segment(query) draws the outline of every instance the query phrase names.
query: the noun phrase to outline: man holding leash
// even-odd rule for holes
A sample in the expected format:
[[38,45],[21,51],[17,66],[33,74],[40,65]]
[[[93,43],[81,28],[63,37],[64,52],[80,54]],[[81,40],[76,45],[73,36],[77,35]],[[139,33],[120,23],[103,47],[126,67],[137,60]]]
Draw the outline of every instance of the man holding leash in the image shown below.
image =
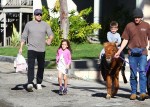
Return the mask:
[[147,59],[147,49],[146,49],[148,42],[147,38],[148,39],[150,40],[150,25],[142,20],[143,16],[143,13],[141,9],[137,8],[133,11],[133,15],[134,21],[127,24],[122,35],[123,40],[120,48],[116,54],[115,53],[115,58],[117,58],[119,57],[121,52],[125,47],[128,44],[129,63],[130,67],[130,77],[131,93],[130,100],[135,100],[137,97],[137,86],[138,82],[137,79],[137,71],[139,74],[140,96],[140,100],[145,100],[146,96],[147,98],[146,91],[146,80],[147,82],[145,67],[146,69]]

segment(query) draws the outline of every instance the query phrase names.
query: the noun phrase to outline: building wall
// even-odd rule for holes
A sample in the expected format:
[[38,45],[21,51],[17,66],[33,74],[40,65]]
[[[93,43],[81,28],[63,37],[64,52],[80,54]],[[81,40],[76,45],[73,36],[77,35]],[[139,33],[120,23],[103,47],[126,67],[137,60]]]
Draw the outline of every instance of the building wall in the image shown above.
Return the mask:
[[[131,14],[133,10],[136,6],[136,1],[134,0],[103,0],[102,3],[102,11],[101,9],[102,13],[101,12],[102,16],[102,21],[106,20],[104,19],[109,19],[110,21],[113,20],[120,20],[117,18],[120,18],[115,16],[120,16],[120,17],[126,14],[131,15]],[[127,12],[128,13],[123,13],[123,12]]]
[[100,42],[107,41],[107,36],[106,38],[107,33],[109,30],[109,26],[110,22],[115,20],[116,21],[119,23],[119,29],[118,31],[121,35],[123,31],[125,26],[126,26],[126,24],[132,20],[131,14],[133,10],[136,6],[136,1],[134,0],[102,0],[101,11],[100,23],[102,24],[102,30],[100,32],[100,38],[102,41]]
[[87,0],[72,0],[77,6],[77,10],[78,12],[86,8],[92,7],[93,10],[89,15],[87,19],[87,20],[89,23],[93,22],[94,13],[93,15],[94,8],[94,0],[88,0],[88,3]]
[[[59,17],[60,13],[59,15],[59,11],[58,13],[53,13],[52,11],[55,5],[56,1],[57,0],[47,0],[47,4],[45,3],[42,4],[46,4],[49,10],[50,16],[53,17]],[[77,7],[75,3],[71,0],[67,0],[68,12],[69,10],[69,12],[73,10],[77,11]]]
[[149,13],[150,9],[150,0],[142,0],[141,4],[140,2],[140,7],[143,11],[144,16],[144,20],[149,23],[150,23],[150,11]]
[[41,0],[33,0],[33,11],[36,9],[42,9],[42,4]]
[[2,7],[6,5],[7,1],[8,0],[1,0],[1,5]]

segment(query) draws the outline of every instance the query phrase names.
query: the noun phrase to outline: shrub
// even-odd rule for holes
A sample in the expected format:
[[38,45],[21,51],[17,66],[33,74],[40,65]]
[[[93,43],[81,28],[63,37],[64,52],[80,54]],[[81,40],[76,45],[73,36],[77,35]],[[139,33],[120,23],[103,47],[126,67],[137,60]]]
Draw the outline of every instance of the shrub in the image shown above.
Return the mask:
[[13,31],[11,39],[11,46],[17,47],[18,45],[19,47],[20,42],[20,38],[19,34],[16,29],[15,25],[13,23]]
[[54,34],[54,38],[51,44],[52,46],[56,46],[59,45],[61,38],[61,32],[59,22],[59,18],[54,18],[49,16],[49,13],[47,9],[43,6],[42,9],[43,13],[42,18],[42,20],[46,21],[51,27],[52,30]]
[[48,25],[50,25],[52,30],[54,34],[54,38],[51,45],[54,46],[58,46],[62,38],[61,36],[62,34],[62,30],[61,32],[59,23],[58,18],[50,18],[50,20],[46,22],[50,24]]
[[97,23],[90,23],[92,24],[87,23],[87,21],[85,20],[88,15],[89,15],[92,10],[91,6],[90,8],[85,9],[81,11],[80,12],[78,15],[75,15],[75,11],[72,11],[70,14],[69,20],[70,24],[69,35],[68,34],[70,41],[77,43],[81,43],[86,41],[87,40],[87,36],[92,35],[94,30],[96,30],[101,29],[101,25]]
[[[69,25],[70,23],[69,30],[68,39],[73,42],[76,43],[82,43],[87,41],[87,36],[92,35],[94,30],[96,30],[101,29],[101,25],[97,23],[98,24],[94,23],[90,23],[92,24],[87,23],[86,18],[90,13],[91,11],[92,13],[92,9],[91,7],[86,9],[85,9],[81,11],[80,11],[78,15],[75,15],[75,12],[77,11],[71,11],[69,14]],[[62,38],[62,31],[60,29],[59,17],[57,18],[52,18],[54,17],[46,18],[49,17],[48,12],[44,6],[43,8],[42,7],[43,11],[42,19],[48,23],[51,27],[54,34],[54,38],[51,45],[55,46],[59,45],[60,42]]]

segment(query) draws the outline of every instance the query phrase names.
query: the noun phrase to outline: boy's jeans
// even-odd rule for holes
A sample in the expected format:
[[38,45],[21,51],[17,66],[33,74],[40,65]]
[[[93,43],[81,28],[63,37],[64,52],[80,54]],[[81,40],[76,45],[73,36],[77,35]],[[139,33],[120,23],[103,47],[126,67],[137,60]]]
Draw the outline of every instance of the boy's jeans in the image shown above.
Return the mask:
[[138,85],[137,76],[137,72],[139,72],[139,81],[140,93],[143,94],[141,93],[146,93],[146,80],[147,82],[146,74],[146,70],[145,72],[147,61],[147,56],[145,55],[140,55],[142,56],[138,57],[129,56],[130,71],[131,72],[130,77],[131,92],[131,94],[136,94],[137,90],[137,83]]

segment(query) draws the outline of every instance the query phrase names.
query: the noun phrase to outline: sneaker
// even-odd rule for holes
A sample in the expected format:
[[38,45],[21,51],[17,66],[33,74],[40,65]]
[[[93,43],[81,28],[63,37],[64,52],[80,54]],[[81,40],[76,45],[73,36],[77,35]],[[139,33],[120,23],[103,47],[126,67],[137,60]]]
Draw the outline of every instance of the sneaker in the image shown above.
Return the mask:
[[63,95],[63,88],[64,87],[60,86],[59,93],[59,95]]
[[135,100],[137,96],[135,95],[137,94],[131,94],[130,99],[131,100]]
[[41,84],[37,84],[36,86],[37,90],[41,90],[42,88]]
[[143,94],[140,94],[139,100],[144,101],[146,98],[147,100],[147,95],[145,93],[141,93]]
[[66,87],[63,91],[63,94],[66,95],[67,93],[67,89]]
[[27,87],[27,91],[29,92],[33,92],[33,84],[28,84]]

